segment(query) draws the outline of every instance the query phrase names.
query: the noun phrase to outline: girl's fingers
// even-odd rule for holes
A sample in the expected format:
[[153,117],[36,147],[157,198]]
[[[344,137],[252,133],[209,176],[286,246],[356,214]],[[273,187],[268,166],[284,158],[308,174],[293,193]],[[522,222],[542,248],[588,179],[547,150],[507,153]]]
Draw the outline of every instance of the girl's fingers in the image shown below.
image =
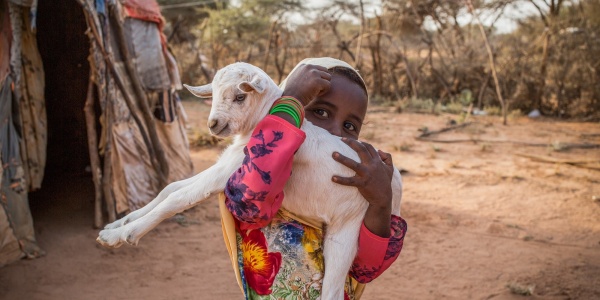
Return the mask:
[[381,156],[377,153],[379,152],[370,144],[365,142],[362,142],[362,143],[365,147],[369,153],[372,158],[378,158]]
[[315,69],[313,70],[317,71],[321,78],[325,79],[329,81],[331,80],[332,76],[328,69],[322,66],[314,65]]
[[342,138],[342,142],[343,141],[351,147],[358,155],[361,161],[361,162],[365,162],[369,161],[372,157],[370,152],[367,149],[364,144],[360,142],[357,140],[346,138]]
[[332,156],[333,156],[334,160],[335,160],[340,163],[358,173],[361,171],[361,164],[337,152],[334,152]]
[[331,84],[330,80],[325,79],[323,78],[319,78],[317,81],[319,87],[319,91],[317,94],[317,96],[321,96],[325,94],[329,91]]
[[380,150],[378,150],[378,153],[381,159],[385,164],[389,166],[393,166],[393,163],[391,154],[384,152]]
[[338,184],[344,185],[347,186],[357,186],[355,187],[361,186],[361,182],[355,177],[347,177],[333,176],[332,179],[332,181]]

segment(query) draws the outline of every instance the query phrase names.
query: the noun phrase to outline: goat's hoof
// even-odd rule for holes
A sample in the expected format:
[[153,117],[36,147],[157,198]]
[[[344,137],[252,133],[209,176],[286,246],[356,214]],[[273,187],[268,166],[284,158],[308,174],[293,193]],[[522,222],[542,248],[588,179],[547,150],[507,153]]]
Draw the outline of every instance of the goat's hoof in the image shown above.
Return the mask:
[[129,245],[136,246],[137,246],[138,242],[134,237],[133,234],[129,234],[126,239],[126,241]]
[[115,221],[105,226],[104,229],[115,229],[123,226],[131,222],[132,221],[130,217],[131,216],[127,216]]
[[97,242],[104,247],[109,248],[119,248],[122,244],[123,243],[119,242],[112,244],[107,241],[107,240],[100,237],[99,236],[96,240],[96,242]]

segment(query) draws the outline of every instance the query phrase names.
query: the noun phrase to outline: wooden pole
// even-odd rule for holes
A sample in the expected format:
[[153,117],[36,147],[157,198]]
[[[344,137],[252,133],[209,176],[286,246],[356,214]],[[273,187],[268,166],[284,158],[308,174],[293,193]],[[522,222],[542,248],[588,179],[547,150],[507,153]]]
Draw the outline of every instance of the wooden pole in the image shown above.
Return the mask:
[[[106,144],[104,148],[104,161],[102,182],[102,186],[107,208],[108,218],[108,222],[111,223],[116,220],[116,207],[112,192],[112,167],[111,163],[112,149],[112,122],[113,106],[110,97],[108,97],[105,105],[105,109],[106,139]],[[109,83],[109,89],[110,88],[111,83]]]
[[[124,33],[122,24],[118,17],[118,12],[115,5],[113,3],[111,11],[109,14],[111,18],[116,24],[116,32],[123,61],[132,83],[136,95],[140,101],[141,113],[147,129],[151,144],[150,155],[152,160],[158,160],[158,165],[155,165],[159,178],[161,184],[161,188],[167,185],[168,181],[169,167],[164,151],[159,140],[153,115],[150,109],[146,95],[139,78],[137,72],[133,66],[132,62],[132,58],[127,47],[127,41]],[[140,113],[137,109],[137,107],[131,107],[135,109],[131,113]]]
[[[104,118],[106,143],[104,146],[104,162],[102,176],[98,176],[98,184],[101,184],[101,192],[106,204],[108,223],[116,221],[116,207],[112,192],[112,169],[111,165],[112,129],[112,113],[113,108],[112,104],[111,97],[107,97],[104,109]],[[96,44],[102,55],[107,65],[111,75],[113,75],[114,83],[111,80],[109,76],[107,82],[109,86],[109,93],[113,88],[113,84],[117,84],[127,102],[128,98],[123,82],[116,71],[114,63],[111,56],[104,47],[103,39],[101,38],[90,8],[85,0],[78,0],[83,7],[84,15],[86,19],[89,29],[86,33],[90,36],[90,42]],[[134,116],[134,120],[140,128],[144,140],[147,144],[147,138],[139,120]],[[98,159],[98,171],[100,168],[100,163]],[[97,193],[100,188],[98,186]]]
[[[133,100],[130,96],[126,89],[122,79],[116,69],[112,54],[106,51],[102,44],[102,40],[89,11],[84,8],[84,14],[87,20],[88,25],[95,40],[115,81],[115,82],[121,91],[126,104],[132,113],[131,116],[138,127],[143,140],[149,152],[150,158],[153,165],[157,171],[161,184],[166,185],[166,178],[163,172],[164,171],[157,161],[153,146],[149,137],[153,135],[146,133],[146,128],[151,128],[155,130],[154,123],[150,124],[153,126],[145,126],[139,117],[139,111]],[[168,168],[166,172],[168,175]],[[105,197],[109,197],[106,194]],[[154,137],[157,138],[156,134]]]
[[86,101],[84,106],[84,110],[86,121],[86,125],[88,140],[88,147],[92,172],[92,178],[94,183],[95,193],[95,210],[94,227],[99,228],[103,225],[102,208],[102,187],[101,183],[102,177],[102,172],[100,166],[100,161],[98,151],[98,147],[96,127],[94,108],[94,95],[93,91],[94,85],[92,75],[90,75]]

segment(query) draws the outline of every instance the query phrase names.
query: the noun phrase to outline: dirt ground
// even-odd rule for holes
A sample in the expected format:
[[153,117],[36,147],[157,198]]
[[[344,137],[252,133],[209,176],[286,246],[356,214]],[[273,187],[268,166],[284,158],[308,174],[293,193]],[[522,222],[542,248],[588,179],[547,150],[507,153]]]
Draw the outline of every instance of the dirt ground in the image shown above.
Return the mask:
[[[424,127],[433,130],[443,128],[454,115],[397,114],[387,107],[372,107],[361,137],[392,154],[396,165],[405,169],[402,214],[409,226],[402,254],[386,273],[367,286],[364,299],[600,299],[600,149],[564,149],[567,143],[600,143],[600,125],[596,123],[580,123],[551,120],[531,120],[524,117],[509,120],[509,126],[502,126],[498,117],[471,117],[472,125],[429,137],[443,141],[475,139],[480,141],[454,143],[422,141],[414,139]],[[241,293],[235,282],[222,237],[216,200],[212,199],[184,213],[164,222],[142,239],[138,247],[124,246],[118,249],[104,249],[95,242],[98,230],[93,229],[92,187],[90,177],[73,175],[69,180],[47,178],[44,195],[31,200],[38,242],[47,252],[47,256],[33,260],[22,260],[0,269],[0,299],[241,299]],[[209,107],[197,102],[185,102],[193,136],[202,132]],[[193,148],[192,157],[197,172],[205,169],[215,161],[222,148],[216,147]],[[589,165],[581,161],[596,161]]]

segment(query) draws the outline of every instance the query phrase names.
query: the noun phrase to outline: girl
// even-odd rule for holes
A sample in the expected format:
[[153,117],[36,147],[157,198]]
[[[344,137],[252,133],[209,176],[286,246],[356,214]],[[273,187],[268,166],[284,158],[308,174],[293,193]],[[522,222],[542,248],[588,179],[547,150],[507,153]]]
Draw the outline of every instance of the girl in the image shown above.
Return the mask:
[[383,273],[400,254],[407,226],[405,220],[391,212],[393,162],[390,154],[375,150],[370,144],[357,141],[367,109],[368,97],[364,81],[356,71],[345,62],[330,58],[305,59],[298,64],[282,84],[284,96],[276,101],[267,117],[259,123],[245,149],[246,157],[242,166],[230,178],[220,200],[224,234],[238,281],[246,299],[315,299],[319,298],[324,270],[323,252],[323,229],[321,224],[312,224],[282,209],[281,205],[284,198],[283,188],[292,171],[293,156],[304,140],[305,134],[300,128],[304,118],[340,137],[359,154],[361,162],[356,162],[338,153],[333,153],[333,159],[355,171],[356,175],[352,177],[333,176],[332,180],[337,183],[357,187],[362,196],[369,202],[358,241],[358,252],[346,280],[345,299],[358,299],[365,284]]

